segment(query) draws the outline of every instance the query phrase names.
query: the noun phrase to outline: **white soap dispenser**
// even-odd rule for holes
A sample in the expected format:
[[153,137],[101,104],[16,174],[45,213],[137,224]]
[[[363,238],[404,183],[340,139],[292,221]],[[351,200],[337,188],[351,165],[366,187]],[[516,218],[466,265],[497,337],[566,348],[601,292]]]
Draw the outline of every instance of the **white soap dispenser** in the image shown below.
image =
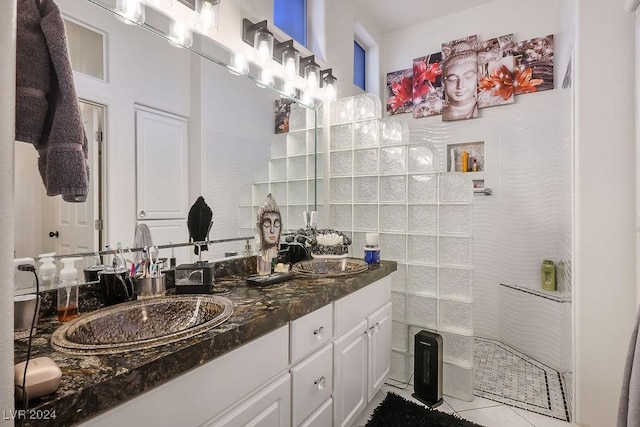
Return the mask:
[[63,258],[61,261],[64,266],[60,273],[60,282],[58,286],[57,297],[57,306],[58,320],[61,322],[72,320],[78,316],[78,293],[79,283],[77,277],[77,270],[74,265],[74,262],[82,258]]
[[49,286],[55,283],[55,277],[57,270],[54,260],[55,252],[53,253],[39,254],[39,261],[41,264],[38,269],[38,274],[41,285],[45,286]]

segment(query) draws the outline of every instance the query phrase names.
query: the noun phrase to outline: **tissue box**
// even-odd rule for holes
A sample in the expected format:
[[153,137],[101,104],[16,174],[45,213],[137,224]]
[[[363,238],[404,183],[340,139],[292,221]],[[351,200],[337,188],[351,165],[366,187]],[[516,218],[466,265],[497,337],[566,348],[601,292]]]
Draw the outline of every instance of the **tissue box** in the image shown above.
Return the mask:
[[176,294],[200,294],[211,293],[213,281],[214,281],[214,264],[204,261],[203,261],[192,264],[184,264],[178,265],[175,269],[175,284]]

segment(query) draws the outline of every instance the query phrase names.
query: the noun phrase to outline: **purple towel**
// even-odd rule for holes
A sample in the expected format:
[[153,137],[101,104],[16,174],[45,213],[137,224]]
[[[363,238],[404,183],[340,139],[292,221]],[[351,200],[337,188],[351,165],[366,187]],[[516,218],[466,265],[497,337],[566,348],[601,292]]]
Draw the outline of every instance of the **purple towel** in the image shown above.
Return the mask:
[[85,202],[88,190],[89,174],[87,159],[88,145],[77,100],[67,46],[64,25],[60,11],[54,0],[18,0],[18,16],[16,58],[16,140],[33,143],[39,154],[38,166],[48,196],[62,195],[63,200],[70,202]]

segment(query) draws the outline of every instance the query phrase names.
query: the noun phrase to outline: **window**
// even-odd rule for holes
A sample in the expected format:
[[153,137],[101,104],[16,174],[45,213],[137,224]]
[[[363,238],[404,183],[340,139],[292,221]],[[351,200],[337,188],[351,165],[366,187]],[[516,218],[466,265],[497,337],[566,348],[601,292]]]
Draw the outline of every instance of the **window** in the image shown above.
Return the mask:
[[356,41],[354,41],[354,72],[353,81],[355,85],[366,91],[366,52],[364,48]]
[[274,24],[303,46],[307,47],[307,0],[274,0]]

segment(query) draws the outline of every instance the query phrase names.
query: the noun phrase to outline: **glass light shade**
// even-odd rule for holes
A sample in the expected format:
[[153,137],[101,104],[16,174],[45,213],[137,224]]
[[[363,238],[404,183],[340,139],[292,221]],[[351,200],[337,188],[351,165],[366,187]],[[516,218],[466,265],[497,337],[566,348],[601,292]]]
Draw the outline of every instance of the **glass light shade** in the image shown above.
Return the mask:
[[311,63],[306,65],[304,71],[304,76],[306,83],[307,89],[313,91],[319,89],[320,85],[320,68],[316,63]]
[[249,64],[246,58],[242,55],[238,53],[232,53],[231,57],[230,66],[230,70],[238,74],[247,75],[249,72]]
[[170,33],[168,37],[170,42],[177,47],[184,47],[188,48],[192,46],[193,42],[193,33],[186,24],[180,21],[174,21],[171,21],[170,28]]
[[205,34],[214,35],[218,33],[219,11],[220,0],[196,0],[196,11],[198,14],[198,20],[195,26],[196,30]]
[[286,79],[291,82],[295,81],[299,74],[299,70],[300,56],[299,52],[293,48],[289,48],[284,50],[282,54],[282,64],[285,68],[285,72],[284,74]]
[[267,29],[261,29],[256,31],[254,38],[254,47],[256,50],[256,63],[262,67],[270,66],[272,60],[274,43],[274,36]]
[[264,86],[271,87],[274,85],[274,77],[272,72],[270,68],[268,67],[264,67],[260,72],[260,76],[258,80],[259,84],[257,85],[260,87]]
[[325,100],[329,101],[327,102],[332,102],[336,100],[337,96],[337,90],[335,82],[335,79],[328,79],[325,81],[324,90],[324,94]]
[[145,21],[145,0],[117,0],[115,10],[117,18],[121,21],[128,24],[143,24]]
[[286,95],[292,97],[294,97],[296,93],[296,89],[294,85],[290,82],[288,81],[284,81],[283,84],[282,88],[282,92]]

